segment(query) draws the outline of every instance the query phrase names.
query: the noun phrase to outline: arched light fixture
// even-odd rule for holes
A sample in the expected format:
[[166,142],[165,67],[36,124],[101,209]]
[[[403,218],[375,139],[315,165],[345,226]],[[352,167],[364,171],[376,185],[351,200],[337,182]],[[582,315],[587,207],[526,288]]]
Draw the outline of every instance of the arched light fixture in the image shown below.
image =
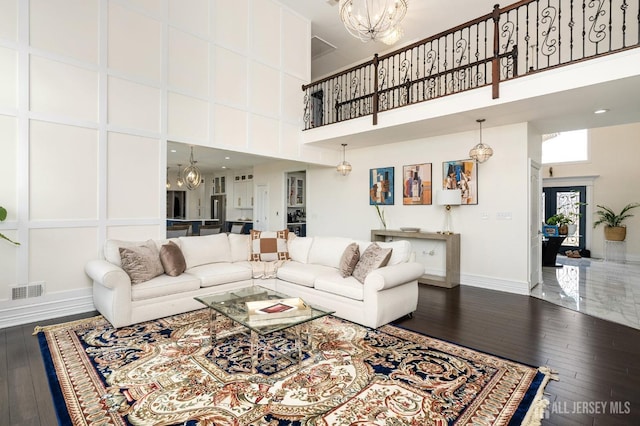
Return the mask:
[[489,159],[493,154],[493,149],[487,145],[482,142],[482,124],[486,119],[476,119],[480,126],[480,142],[470,150],[469,155],[470,157],[480,163],[482,163]]
[[201,183],[201,173],[196,165],[197,161],[194,161],[193,154],[193,146],[191,146],[190,165],[184,169],[183,174],[187,188],[191,190],[198,188]]
[[184,186],[184,179],[182,178],[181,171],[181,164],[178,164],[177,178],[176,181],[178,187],[180,187]]
[[350,163],[346,161],[345,156],[345,151],[347,144],[342,143],[343,151],[342,162],[338,164],[336,168],[338,172],[344,176],[348,175],[352,170],[352,167]]
[[364,42],[372,40],[383,40],[397,30],[399,24],[406,15],[408,0],[340,0],[339,7],[340,17],[350,34]]

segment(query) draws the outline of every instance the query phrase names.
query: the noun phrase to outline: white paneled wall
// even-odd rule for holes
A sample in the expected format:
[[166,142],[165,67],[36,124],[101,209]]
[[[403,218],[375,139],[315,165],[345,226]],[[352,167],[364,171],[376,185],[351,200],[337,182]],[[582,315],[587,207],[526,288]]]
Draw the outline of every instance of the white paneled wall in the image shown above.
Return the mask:
[[46,296],[20,303],[20,311],[65,313],[65,304],[73,298],[75,309],[91,309],[90,281],[84,273],[85,262],[99,255],[105,238],[141,239],[160,237],[164,234],[166,154],[166,140],[264,154],[290,160],[313,161],[317,156],[305,158],[300,148],[302,92],[299,87],[310,80],[310,22],[272,0],[0,0],[0,205],[9,208],[9,219],[0,225],[1,232],[22,242],[20,248],[0,243],[0,313],[16,307],[9,299],[11,286],[46,281]]

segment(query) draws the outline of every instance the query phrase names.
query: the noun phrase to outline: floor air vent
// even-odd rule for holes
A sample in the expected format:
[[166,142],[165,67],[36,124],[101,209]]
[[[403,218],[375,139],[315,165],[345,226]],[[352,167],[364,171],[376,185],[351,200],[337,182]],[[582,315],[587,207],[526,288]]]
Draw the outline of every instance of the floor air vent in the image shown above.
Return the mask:
[[17,300],[38,297],[43,295],[45,291],[45,282],[38,282],[32,284],[21,286],[11,287],[12,295],[11,300]]

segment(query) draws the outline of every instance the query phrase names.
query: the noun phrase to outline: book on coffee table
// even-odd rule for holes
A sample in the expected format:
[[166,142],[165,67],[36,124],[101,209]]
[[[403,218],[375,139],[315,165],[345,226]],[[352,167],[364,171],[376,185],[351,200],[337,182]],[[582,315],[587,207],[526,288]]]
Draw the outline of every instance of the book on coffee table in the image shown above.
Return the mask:
[[257,301],[252,301],[246,302],[246,305],[249,321],[256,322],[266,321],[271,322],[275,319],[280,319],[298,317],[302,317],[311,315],[311,308],[300,298],[287,298],[285,299],[277,299]]

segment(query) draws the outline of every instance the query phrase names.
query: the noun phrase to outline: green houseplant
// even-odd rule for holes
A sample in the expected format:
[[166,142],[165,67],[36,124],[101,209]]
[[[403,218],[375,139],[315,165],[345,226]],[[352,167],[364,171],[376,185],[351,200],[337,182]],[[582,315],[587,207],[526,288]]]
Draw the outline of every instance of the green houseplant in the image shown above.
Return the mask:
[[568,216],[562,213],[556,213],[548,218],[545,223],[548,225],[558,225],[558,233],[562,235],[568,235],[568,225],[572,223],[572,219]]
[[[4,207],[0,206],[0,221],[4,221],[6,219],[7,215],[7,211]],[[4,235],[5,234],[0,233],[0,239],[3,239],[15,245],[20,245],[20,243],[12,240]]]
[[634,202],[636,203],[628,203],[617,215],[611,208],[601,205],[596,205],[600,210],[594,211],[598,218],[593,225],[594,228],[601,224],[605,225],[604,231],[606,240],[613,241],[624,241],[626,237],[626,227],[623,223],[625,219],[634,216],[628,212],[633,208],[640,207],[640,203]]

